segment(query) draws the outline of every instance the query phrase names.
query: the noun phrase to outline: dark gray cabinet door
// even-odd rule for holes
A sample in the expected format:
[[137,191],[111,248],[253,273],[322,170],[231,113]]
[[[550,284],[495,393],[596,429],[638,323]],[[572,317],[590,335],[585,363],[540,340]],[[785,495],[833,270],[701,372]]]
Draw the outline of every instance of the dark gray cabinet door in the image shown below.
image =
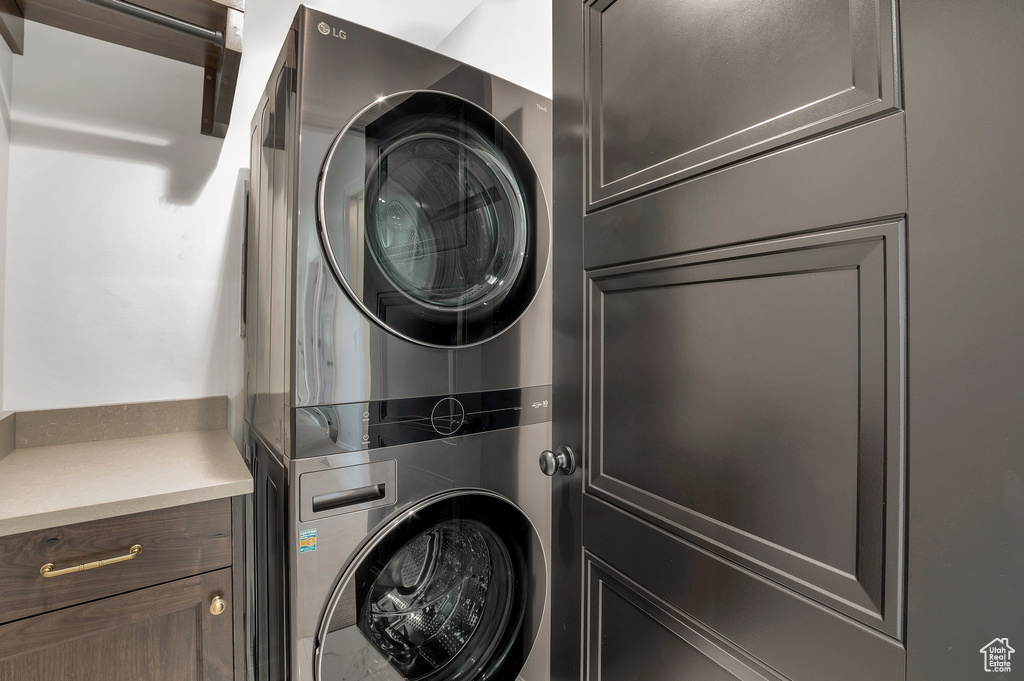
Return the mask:
[[895,0],[768,0],[751,4],[700,0],[555,1],[555,439],[580,453],[580,472],[555,481],[553,679],[603,681],[721,679],[902,681],[906,674],[905,628],[907,163]]

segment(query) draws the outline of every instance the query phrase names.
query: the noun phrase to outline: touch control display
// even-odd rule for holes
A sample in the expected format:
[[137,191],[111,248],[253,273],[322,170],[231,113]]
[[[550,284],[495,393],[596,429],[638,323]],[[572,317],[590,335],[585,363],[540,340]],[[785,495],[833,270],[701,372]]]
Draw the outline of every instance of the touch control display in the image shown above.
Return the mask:
[[341,451],[356,451],[454,437],[550,421],[550,385],[519,389],[300,408],[295,410],[296,458],[303,458]]

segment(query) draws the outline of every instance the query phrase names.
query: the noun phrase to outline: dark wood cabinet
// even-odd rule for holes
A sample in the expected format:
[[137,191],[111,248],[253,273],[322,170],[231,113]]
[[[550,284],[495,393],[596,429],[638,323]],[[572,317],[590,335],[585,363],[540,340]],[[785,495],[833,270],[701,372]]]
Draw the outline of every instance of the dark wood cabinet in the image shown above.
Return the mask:
[[[232,540],[230,503],[229,499],[216,500],[24,533],[0,538],[0,623],[7,622],[96,599],[191,576],[231,565]],[[46,563],[58,570],[94,561],[125,556],[135,544],[142,550],[130,560],[87,571],[48,578],[41,578],[40,569]]]
[[[193,681],[229,681],[233,675],[233,647],[231,601],[231,569],[211,572],[27,618],[0,626],[0,681],[41,681],[55,679],[67,681]],[[210,606],[219,597],[225,605],[223,611]]]
[[[32,532],[0,538],[0,654],[0,681],[228,681],[234,678],[238,615],[233,590],[232,513],[230,500],[224,499]],[[68,568],[122,557],[120,561],[77,572]],[[132,546],[143,547],[134,557],[124,560]],[[50,572],[68,570],[46,578],[44,566],[51,566]]]

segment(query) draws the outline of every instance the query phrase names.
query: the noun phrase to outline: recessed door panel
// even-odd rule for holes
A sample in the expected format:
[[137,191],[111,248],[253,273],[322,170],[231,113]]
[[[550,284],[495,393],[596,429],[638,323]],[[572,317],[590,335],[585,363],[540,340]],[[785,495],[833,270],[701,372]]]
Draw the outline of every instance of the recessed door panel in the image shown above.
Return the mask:
[[[905,652],[901,644],[806,598],[795,596],[792,591],[704,548],[698,546],[591,495],[583,495],[583,509],[586,519],[582,535],[587,561],[598,561],[694,622],[694,628],[708,630],[707,637],[735,647],[793,681],[892,681],[904,678]],[[644,657],[634,656],[635,664],[640,668],[648,662]],[[591,634],[594,622],[587,622]]]
[[[587,562],[588,593],[587,607],[591,636],[588,646],[589,666],[589,679],[604,681],[676,681],[680,679],[699,679],[703,681],[777,681],[780,677],[767,670],[699,624],[675,611],[599,562]],[[636,665],[637,658],[646,661],[643,666]]]
[[757,3],[711,2],[704,0],[595,0],[586,11],[588,85],[590,89],[590,204],[595,207],[677,180],[703,173],[731,162],[892,109],[897,105],[892,0],[772,0]]
[[[601,434],[601,470],[594,473],[620,482],[852,575],[856,570],[859,347],[857,342],[858,270],[849,268],[664,286],[602,293],[603,387],[604,420]],[[636,357],[638,329],[644,329],[648,350],[623,372],[624,360]],[[787,323],[775,323],[780,314],[787,312]]]
[[588,491],[705,546],[867,624],[898,638],[900,529],[902,451],[898,426],[902,394],[897,365],[886,366],[900,357],[900,224],[890,223],[591,272],[593,409],[601,415],[591,433]]

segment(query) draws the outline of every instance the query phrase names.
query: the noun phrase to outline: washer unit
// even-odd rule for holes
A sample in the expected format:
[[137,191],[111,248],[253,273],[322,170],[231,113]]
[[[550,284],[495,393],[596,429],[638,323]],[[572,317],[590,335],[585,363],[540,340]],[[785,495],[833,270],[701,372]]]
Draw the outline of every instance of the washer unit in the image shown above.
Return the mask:
[[246,334],[246,452],[255,480],[248,540],[255,567],[247,572],[250,596],[245,618],[252,637],[248,660],[257,681],[548,680],[547,563],[550,530],[550,482],[537,470],[536,455],[550,444],[551,316],[549,212],[544,193],[550,185],[550,101],[518,86],[417,46],[303,7],[298,12],[252,123],[244,314]]
[[551,383],[550,223],[545,190],[550,187],[551,125],[549,100],[516,85],[420,47],[307,8],[300,8],[253,120],[245,308],[247,415],[251,427],[281,456],[293,457],[293,408],[543,386]]
[[[363,418],[354,407],[302,409],[296,416],[297,459],[281,459],[257,439],[254,444],[257,497],[257,576],[256,678],[328,681],[452,681],[457,680],[548,681],[549,646],[547,549],[550,545],[550,482],[537,468],[536,454],[551,442],[545,390],[459,395],[455,417],[444,404],[418,399],[387,401],[388,410],[400,415],[389,423],[373,425],[372,448],[346,445],[335,424]],[[455,427],[471,433],[452,437],[441,433]]]

